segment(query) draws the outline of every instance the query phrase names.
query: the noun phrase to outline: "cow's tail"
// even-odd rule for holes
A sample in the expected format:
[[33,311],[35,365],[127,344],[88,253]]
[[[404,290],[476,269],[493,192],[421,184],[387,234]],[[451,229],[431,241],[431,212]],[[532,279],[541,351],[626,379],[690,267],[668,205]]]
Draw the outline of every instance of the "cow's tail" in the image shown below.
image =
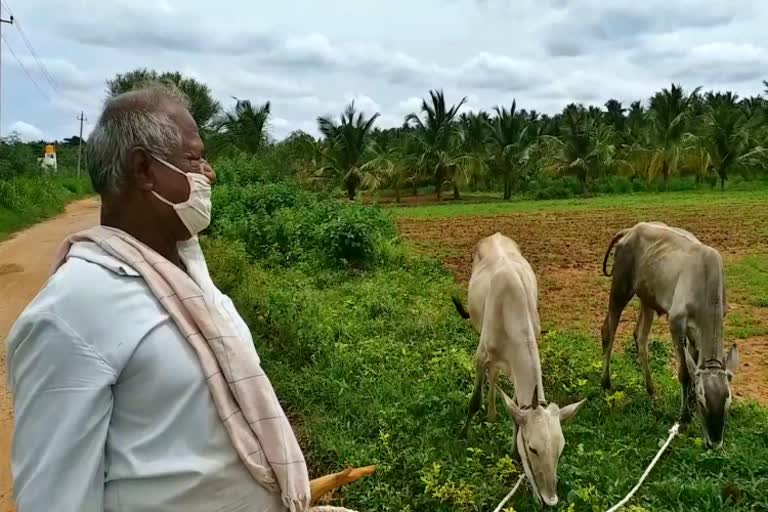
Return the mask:
[[615,244],[619,241],[629,232],[630,228],[628,228],[620,231],[615,234],[610,243],[604,257],[602,269],[604,275],[608,277],[612,277],[612,272],[608,274],[607,267],[607,263],[611,252]]
[[454,295],[452,297],[452,301],[458,313],[462,318],[467,319],[471,318],[469,314],[462,303],[459,298]]

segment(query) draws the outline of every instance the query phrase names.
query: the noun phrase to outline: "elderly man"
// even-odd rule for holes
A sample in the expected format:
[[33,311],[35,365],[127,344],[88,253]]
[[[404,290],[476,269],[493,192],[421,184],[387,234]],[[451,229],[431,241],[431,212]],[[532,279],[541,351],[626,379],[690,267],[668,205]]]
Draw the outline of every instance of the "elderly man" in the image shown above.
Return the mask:
[[8,377],[14,397],[15,421],[12,462],[17,512],[271,511],[304,510],[309,503],[309,486],[304,459],[266,376],[262,373],[249,331],[229,300],[212,283],[196,236],[210,222],[210,191],[216,175],[203,157],[203,144],[185,99],[170,88],[151,86],[109,99],[88,142],[88,166],[93,185],[102,198],[101,225],[69,238],[63,245],[56,272],[14,325],[7,342]]

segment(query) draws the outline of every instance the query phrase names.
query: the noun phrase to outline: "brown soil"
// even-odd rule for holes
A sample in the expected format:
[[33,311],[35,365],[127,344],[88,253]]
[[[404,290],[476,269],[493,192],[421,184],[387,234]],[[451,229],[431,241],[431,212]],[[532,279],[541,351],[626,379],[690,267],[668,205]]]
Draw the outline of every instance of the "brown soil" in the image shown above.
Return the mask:
[[[473,247],[479,239],[499,231],[515,240],[537,273],[540,289],[540,312],[544,329],[568,329],[591,333],[598,344],[600,329],[606,311],[610,279],[602,275],[602,262],[608,243],[617,231],[643,220],[659,220],[691,231],[704,242],[719,249],[727,262],[751,252],[768,253],[768,242],[765,238],[764,226],[768,225],[768,208],[749,208],[739,204],[660,207],[662,208],[607,208],[588,211],[540,212],[517,212],[507,215],[472,216],[443,219],[402,219],[398,221],[400,231],[420,251],[441,258],[460,283],[467,284],[471,270],[471,255]],[[761,365],[760,360],[768,354],[766,339],[738,340],[742,363],[735,386],[737,396],[749,397],[768,405],[767,363]],[[747,312],[761,326],[768,327],[768,309],[749,307],[736,290],[729,290],[729,307]],[[619,327],[616,349],[621,350],[622,343],[630,342],[637,315],[637,306],[635,300],[625,311]],[[668,336],[666,318],[654,321],[653,336]]]
[[11,443],[13,428],[13,411],[11,397],[6,388],[5,337],[17,317],[46,281],[55,251],[66,235],[98,223],[98,200],[89,199],[71,204],[63,215],[33,227],[0,244],[0,329],[0,340],[3,348],[0,352],[0,512],[13,512],[12,478],[10,468]]

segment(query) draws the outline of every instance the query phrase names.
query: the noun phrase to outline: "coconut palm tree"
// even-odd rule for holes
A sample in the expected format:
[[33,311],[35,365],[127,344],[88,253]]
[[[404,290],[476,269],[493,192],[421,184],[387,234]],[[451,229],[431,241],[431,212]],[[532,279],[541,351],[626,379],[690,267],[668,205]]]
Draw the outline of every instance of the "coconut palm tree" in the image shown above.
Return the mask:
[[464,175],[476,191],[481,180],[487,178],[488,164],[488,146],[490,130],[490,116],[485,111],[477,112],[463,113],[459,116],[459,138],[461,157],[461,166],[465,172],[459,176]]
[[617,133],[623,132],[624,130],[626,120],[625,113],[626,109],[623,107],[621,102],[615,99],[609,99],[605,104],[606,111],[605,116],[608,123],[612,125]]
[[510,108],[500,107],[495,108],[496,116],[490,123],[490,135],[489,140],[492,168],[495,174],[501,177],[503,184],[503,199],[510,199],[515,185],[519,185],[522,171],[529,158],[531,148],[537,139],[538,133],[537,125],[528,116],[516,111],[516,103],[514,100]]
[[601,124],[598,119],[586,111],[578,109],[566,109],[562,122],[561,137],[542,136],[543,143],[547,145],[548,151],[544,158],[544,166],[546,171],[558,175],[574,175],[586,188],[594,177],[615,164],[616,148],[613,142],[614,132],[611,126]]
[[361,168],[365,161],[365,154],[368,148],[370,135],[374,124],[380,114],[376,113],[367,119],[363,112],[356,112],[353,100],[340,116],[338,124],[329,117],[317,117],[319,131],[325,137],[323,155],[326,164],[318,170],[318,175],[340,181],[343,185],[350,200],[354,200],[358,189],[363,179],[363,172]]
[[430,103],[423,99],[421,109],[423,119],[416,113],[409,114],[406,118],[406,122],[415,127],[417,146],[417,166],[419,170],[431,176],[434,180],[436,197],[440,200],[443,184],[449,180],[454,181],[454,197],[458,196],[459,192],[453,176],[459,169],[460,163],[456,154],[459,129],[456,119],[459,110],[466,101],[466,97],[461,99],[458,103],[448,108],[446,104],[443,91],[430,90]]
[[250,100],[242,100],[235,98],[236,104],[233,109],[224,113],[214,124],[216,133],[212,138],[212,144],[217,152],[235,149],[248,153],[255,154],[261,151],[271,143],[271,138],[269,132],[269,120],[271,113],[271,103],[267,102],[255,107]]
[[413,172],[415,161],[413,154],[414,138],[411,134],[404,134],[397,139],[385,139],[372,143],[370,149],[370,158],[361,168],[363,172],[362,186],[372,191],[387,188],[395,189],[395,203],[401,203],[401,190],[409,183],[418,178]]
[[686,95],[681,86],[672,84],[670,89],[664,89],[652,97],[650,103],[650,125],[653,138],[653,155],[648,172],[649,177],[653,178],[660,174],[662,175],[666,186],[671,175],[675,174],[684,152],[690,149],[696,144],[689,130],[693,114],[691,110],[692,104],[698,101],[698,94],[700,87]]
[[737,106],[735,96],[720,98],[710,104],[704,118],[704,124],[702,136],[703,146],[709,154],[711,168],[717,174],[722,190],[731,172],[745,170],[753,166],[760,165],[760,160],[766,156],[766,150],[761,145],[757,137],[759,118],[755,117],[748,118],[745,110]]

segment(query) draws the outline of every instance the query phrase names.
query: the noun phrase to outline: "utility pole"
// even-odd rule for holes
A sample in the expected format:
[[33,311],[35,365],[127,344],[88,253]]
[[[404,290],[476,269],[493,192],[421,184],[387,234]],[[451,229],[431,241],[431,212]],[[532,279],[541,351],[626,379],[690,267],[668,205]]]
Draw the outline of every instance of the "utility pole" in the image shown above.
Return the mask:
[[79,143],[78,154],[78,161],[77,174],[78,178],[80,177],[81,169],[82,142],[83,128],[83,122],[88,119],[86,118],[81,110],[80,116],[76,118],[80,121]]
[[[8,20],[2,19],[2,17],[0,14],[0,70],[2,66],[1,60],[2,54],[2,24],[13,24],[14,19],[12,14]],[[0,105],[1,107],[2,101],[1,87],[0,90]],[[0,135],[1,133],[1,122],[0,124]],[[0,86],[1,84],[1,74],[0,76]]]

